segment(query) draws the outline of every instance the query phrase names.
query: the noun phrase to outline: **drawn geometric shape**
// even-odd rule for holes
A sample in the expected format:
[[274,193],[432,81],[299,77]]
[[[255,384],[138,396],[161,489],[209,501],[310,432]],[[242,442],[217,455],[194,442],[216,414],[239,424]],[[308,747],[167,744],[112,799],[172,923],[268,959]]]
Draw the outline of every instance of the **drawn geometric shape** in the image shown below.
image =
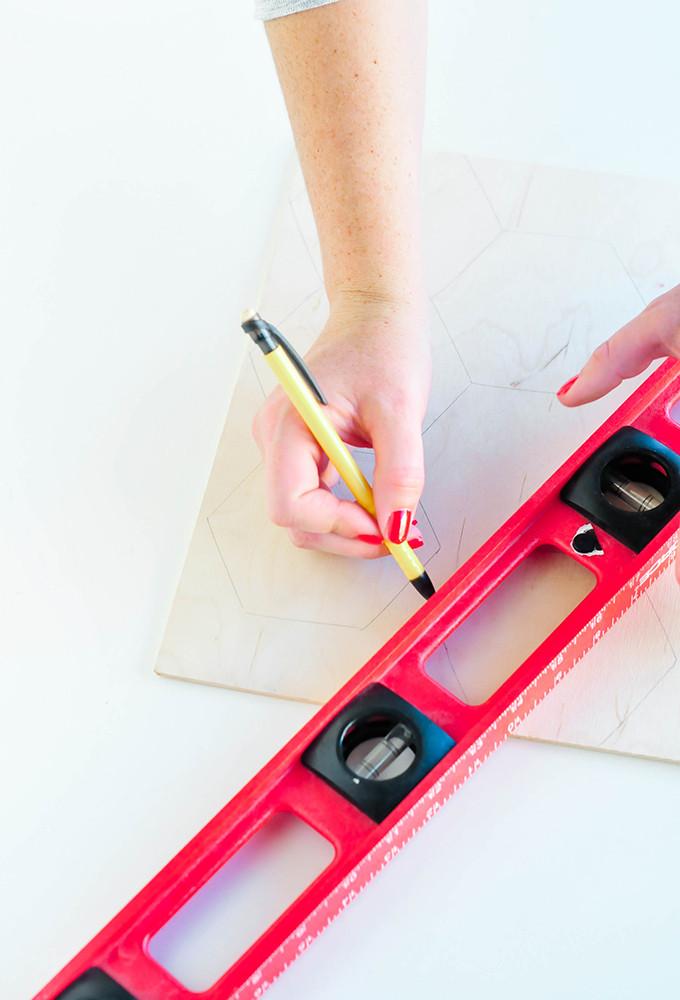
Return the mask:
[[[627,727],[633,734],[635,718],[650,694],[674,666],[677,658],[656,615],[651,612],[646,593],[596,644],[522,724],[516,734],[527,738],[556,739],[567,744],[608,749],[652,756],[658,754],[660,745],[648,741],[646,752],[639,738],[634,750],[624,734]],[[680,720],[680,703],[670,707],[676,723]],[[659,718],[659,724],[669,714],[667,709]],[[673,575],[672,569],[663,576]]]
[[650,586],[647,595],[652,606],[676,655],[680,658],[680,595],[678,591],[678,577],[680,573],[680,564],[676,558],[675,572],[669,570]]
[[426,157],[423,162],[421,189],[422,193],[422,218],[425,270],[428,293],[433,297],[468,265],[500,232],[500,225],[466,158],[462,155],[448,152],[437,152]]
[[[553,395],[473,384],[461,394],[442,416],[429,427],[423,437],[427,474],[422,503],[436,528],[441,548],[429,564],[437,579],[445,579],[479,548],[486,540],[542,483],[604,419],[602,407],[568,410],[558,404]],[[614,400],[604,400],[605,406],[614,408]]]
[[[298,549],[293,546],[285,530],[274,525],[267,516],[263,470],[261,466],[243,482],[209,518],[210,527],[227,570],[243,607],[249,613],[315,623],[339,625],[360,629],[367,626],[403,588],[410,585],[393,559],[354,560],[318,552]],[[419,520],[431,552],[436,547],[426,518]]]
[[[221,684],[225,676],[233,676],[241,687],[254,689],[254,674],[267,644],[263,639],[261,625],[257,617],[244,614],[211,533],[207,517],[200,517],[195,527],[156,665],[156,671],[165,676],[193,679],[200,678],[201,682]],[[276,683],[276,670],[271,670],[272,682]]]
[[430,302],[430,328],[433,364],[431,389],[426,414],[422,424],[425,431],[469,385],[470,380],[457,350],[446,327],[434,306]]
[[316,271],[319,276],[323,276],[323,268],[321,250],[313,212],[302,177],[301,171],[299,171],[299,180],[301,187],[297,192],[292,192],[290,206],[292,212],[301,235],[307,248]]
[[554,167],[513,164],[473,157],[470,162],[486,191],[505,229],[593,239],[610,242],[647,304],[677,283],[680,254],[680,184]]
[[[635,266],[633,278],[658,294],[673,259],[677,281],[676,231],[680,214],[669,210],[673,198],[662,184],[661,211],[647,182],[505,163],[471,160],[452,155],[425,155],[423,211],[429,289],[443,288],[432,309],[433,385],[423,429],[427,479],[418,518],[426,545],[417,552],[437,587],[450,576],[620,404],[646,376],[638,376],[589,406],[568,410],[555,401],[554,390],[578,371],[594,347],[640,311],[642,302],[625,270]],[[331,611],[335,624],[281,617],[281,579],[293,614],[308,613],[319,587],[310,567],[326,557],[293,548],[283,530],[270,526],[259,491],[259,516],[246,493],[246,478],[255,478],[261,460],[248,428],[254,413],[274,383],[255,346],[250,343],[176,595],[157,665],[158,673],[315,703],[323,703],[379,649],[423,602],[391,559],[354,565],[350,582],[340,573]],[[613,681],[607,695],[614,706],[617,693],[635,708],[622,726],[608,705],[605,723],[589,720],[606,748],[680,759],[680,731],[674,694],[680,675],[654,627],[651,641],[639,648],[647,668]],[[270,298],[272,319],[304,355],[323,328],[329,309],[320,284],[320,257],[311,209],[298,171],[283,218],[291,211],[312,264],[299,264],[306,254],[292,227],[287,230],[291,253],[275,248],[270,278],[281,290]],[[675,649],[680,649],[680,602],[674,576],[670,572],[647,591],[647,617],[657,614]],[[235,554],[261,542],[265,531],[273,531],[281,548],[276,581],[264,550],[249,574]],[[570,719],[561,718],[562,730],[550,719],[531,736],[562,741]],[[432,657],[442,656],[455,694],[466,700],[443,643]],[[630,239],[631,253],[620,262],[606,235]],[[540,214],[560,232],[534,235]],[[657,728],[646,707],[665,712]],[[507,229],[517,225],[522,232],[498,234],[498,219]],[[231,507],[236,499],[249,509],[241,516]],[[470,333],[487,331],[484,344]],[[304,558],[304,571],[289,567]],[[650,737],[645,748],[643,717]],[[584,731],[582,745],[594,745]],[[593,679],[584,673],[584,691]]]
[[[231,404],[217,448],[211,473],[202,504],[201,513],[209,513],[247,477],[261,462],[260,452],[251,433],[252,420],[266,398],[248,356],[244,353],[244,361],[235,386]],[[239,441],[239,448],[234,448],[234,441]]]
[[[423,159],[421,185],[422,223],[425,270],[428,294],[434,295],[471,262],[500,232],[500,225],[466,158],[460,154],[441,151],[427,156]],[[313,212],[303,184],[291,198],[292,211],[309,254],[319,275],[322,274],[321,252]],[[301,182],[301,173],[296,179]]]
[[286,207],[280,226],[277,242],[271,260],[261,296],[257,306],[262,315],[275,325],[282,324],[309,294],[311,290],[323,287],[322,273],[318,271],[306,242],[301,232],[290,202]]
[[570,377],[579,371],[594,348],[640,311],[640,298],[621,264],[610,246],[592,241],[505,232],[436,298],[435,302],[473,382],[554,392]]
[[[504,231],[514,231],[522,228],[521,223],[526,201],[535,177],[543,168],[534,164],[493,159],[469,155],[468,162],[491,205],[500,225]],[[530,231],[558,235],[563,235],[559,230],[555,232],[549,228],[537,226]],[[572,235],[589,236],[580,230]],[[560,175],[564,176],[567,171],[560,171]],[[575,207],[571,205],[572,212]]]
[[[601,744],[601,749],[664,760],[677,761],[677,743],[680,730],[680,667],[676,659],[659,680],[653,683],[651,677],[645,677],[645,683],[640,692],[641,698],[621,723]],[[617,681],[617,696],[622,682]]]

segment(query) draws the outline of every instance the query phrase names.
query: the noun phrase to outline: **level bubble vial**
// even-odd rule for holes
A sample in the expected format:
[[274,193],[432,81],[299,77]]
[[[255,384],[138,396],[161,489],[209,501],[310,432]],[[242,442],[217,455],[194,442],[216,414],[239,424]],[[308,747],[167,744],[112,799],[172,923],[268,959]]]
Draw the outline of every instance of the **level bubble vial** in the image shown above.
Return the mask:
[[669,476],[662,464],[644,455],[633,455],[612,461],[606,465],[602,473],[601,486],[605,499],[617,509],[637,514],[652,510],[659,506],[665,501],[669,486]]
[[415,759],[414,734],[405,723],[385,717],[379,717],[375,719],[364,719],[347,727],[341,738],[341,749],[347,768],[358,778],[381,781],[396,777],[406,772]]

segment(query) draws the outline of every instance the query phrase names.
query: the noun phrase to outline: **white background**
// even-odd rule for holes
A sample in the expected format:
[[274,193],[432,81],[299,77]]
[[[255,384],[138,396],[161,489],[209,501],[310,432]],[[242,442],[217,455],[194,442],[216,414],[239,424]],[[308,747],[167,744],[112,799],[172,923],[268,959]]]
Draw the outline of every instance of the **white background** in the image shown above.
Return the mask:
[[[104,0],[4,0],[0,7],[1,318],[2,492],[2,737],[0,991],[9,1000],[29,998],[185,843],[312,713],[304,706],[156,678],[153,665],[224,417],[240,339],[238,315],[254,299],[292,142],[261,25],[253,21],[249,2]],[[354,997],[595,998],[678,995],[680,781],[674,765],[515,742],[504,747],[272,989],[270,997]],[[623,4],[611,0],[446,2],[431,4],[431,46],[426,145],[484,155],[680,179],[678,42],[680,14],[673,0]]]

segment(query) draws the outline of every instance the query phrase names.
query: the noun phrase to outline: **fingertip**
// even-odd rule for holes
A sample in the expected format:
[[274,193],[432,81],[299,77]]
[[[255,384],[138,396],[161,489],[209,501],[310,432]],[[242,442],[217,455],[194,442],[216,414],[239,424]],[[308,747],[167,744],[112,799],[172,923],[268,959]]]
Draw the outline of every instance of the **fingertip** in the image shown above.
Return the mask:
[[605,394],[606,389],[596,390],[592,387],[592,379],[589,380],[587,376],[583,372],[571,378],[557,391],[556,395],[559,402],[564,406],[568,408],[575,407],[594,400]]
[[582,372],[568,380],[556,393],[557,400],[567,408],[576,407],[589,403],[601,398],[620,385],[623,379],[597,367],[591,360],[585,367]]
[[385,537],[391,542],[395,544],[400,544],[405,541],[409,533],[411,527],[413,516],[413,510],[402,508],[391,512],[388,517],[385,526]]
[[578,380],[580,376],[580,374],[571,378],[561,386],[558,390],[556,394],[558,399],[564,402],[564,398],[570,391]]
[[575,408],[595,401],[602,398],[621,384],[623,379],[610,380],[597,382],[589,378],[579,376],[561,395],[557,395],[558,400],[565,408]]

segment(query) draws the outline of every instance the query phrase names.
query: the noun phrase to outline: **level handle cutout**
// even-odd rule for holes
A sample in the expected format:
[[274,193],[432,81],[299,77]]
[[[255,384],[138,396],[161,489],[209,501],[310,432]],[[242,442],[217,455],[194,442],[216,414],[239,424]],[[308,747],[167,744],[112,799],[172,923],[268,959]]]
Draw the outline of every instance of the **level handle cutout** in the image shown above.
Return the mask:
[[151,957],[185,987],[195,992],[202,992],[214,985],[243,954],[332,862],[336,852],[330,842],[292,813],[282,812],[271,817],[167,923],[151,938],[148,948]]
[[495,588],[435,651],[425,662],[425,672],[436,682],[467,704],[478,705],[488,700],[500,687],[583,600],[596,584],[596,578],[592,571],[553,546],[543,545],[534,549]]

